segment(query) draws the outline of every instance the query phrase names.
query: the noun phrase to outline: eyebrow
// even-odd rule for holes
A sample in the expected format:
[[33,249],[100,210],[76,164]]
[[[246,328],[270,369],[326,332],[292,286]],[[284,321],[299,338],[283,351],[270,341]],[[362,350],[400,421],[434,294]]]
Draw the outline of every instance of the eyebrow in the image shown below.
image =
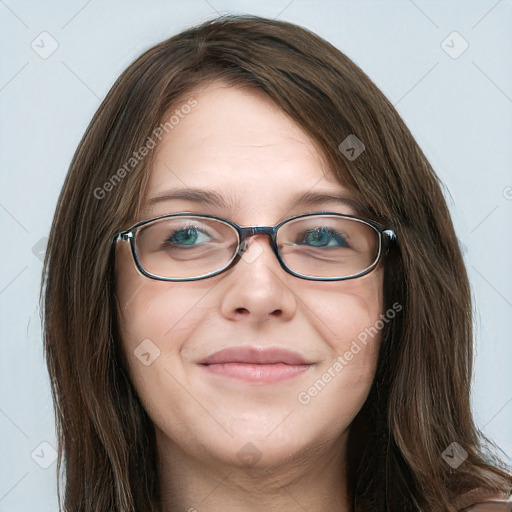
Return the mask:
[[[212,190],[206,189],[189,188],[185,189],[177,189],[149,199],[148,206],[153,206],[159,203],[175,200],[182,200],[209,205],[220,208],[230,208],[235,209],[238,205],[237,203]],[[338,205],[336,206],[345,205],[351,207],[357,212],[361,212],[365,210],[362,204],[358,201],[344,193],[337,194],[324,192],[320,193],[310,191],[306,191],[293,198],[290,204],[292,208],[296,206],[311,206],[329,204]]]
[[232,202],[228,201],[221,195],[214,191],[206,189],[186,188],[188,189],[180,189],[167,192],[159,196],[149,199],[148,206],[153,206],[158,203],[176,200],[184,200],[192,202],[205,204],[222,208],[226,208],[229,206],[235,206]]
[[294,205],[304,205],[313,206],[322,204],[345,205],[351,207],[357,212],[363,212],[365,209],[362,203],[344,193],[318,193],[309,191],[303,193],[296,197],[292,203]]

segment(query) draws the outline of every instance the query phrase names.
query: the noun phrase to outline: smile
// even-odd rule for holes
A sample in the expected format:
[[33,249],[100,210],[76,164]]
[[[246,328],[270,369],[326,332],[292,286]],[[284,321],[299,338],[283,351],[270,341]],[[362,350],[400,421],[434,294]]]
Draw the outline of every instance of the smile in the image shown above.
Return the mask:
[[212,354],[200,362],[200,366],[209,373],[224,377],[235,378],[252,382],[265,383],[273,383],[298,376],[308,371],[314,365],[305,360],[301,354],[287,349],[272,347],[260,347],[236,346],[223,349]]

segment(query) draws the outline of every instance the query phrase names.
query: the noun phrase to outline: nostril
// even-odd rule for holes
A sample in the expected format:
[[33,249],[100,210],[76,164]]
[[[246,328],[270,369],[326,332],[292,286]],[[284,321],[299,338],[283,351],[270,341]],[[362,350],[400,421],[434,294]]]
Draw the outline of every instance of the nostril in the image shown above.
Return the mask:
[[[240,316],[245,316],[250,315],[250,311],[246,308],[244,307],[240,307],[235,309],[235,313]],[[283,310],[281,309],[276,309],[267,315],[270,317],[275,317],[280,318],[283,314]]]

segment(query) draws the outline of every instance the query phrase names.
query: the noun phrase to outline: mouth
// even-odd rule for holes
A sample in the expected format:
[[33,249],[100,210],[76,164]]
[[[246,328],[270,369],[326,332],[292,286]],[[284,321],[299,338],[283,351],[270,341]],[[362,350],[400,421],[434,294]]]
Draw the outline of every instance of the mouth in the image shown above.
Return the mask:
[[312,367],[314,363],[309,363],[298,353],[284,349],[277,348],[231,347],[217,352],[209,356],[199,364],[207,373],[222,377],[234,378],[257,383],[272,383],[302,375]]

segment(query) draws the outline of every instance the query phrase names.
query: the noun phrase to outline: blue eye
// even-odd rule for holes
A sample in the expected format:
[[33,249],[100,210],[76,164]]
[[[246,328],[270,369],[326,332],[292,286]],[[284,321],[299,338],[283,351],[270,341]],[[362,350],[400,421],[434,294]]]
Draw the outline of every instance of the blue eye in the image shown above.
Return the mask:
[[325,227],[321,227],[309,230],[305,234],[302,243],[316,247],[339,247],[348,248],[348,243],[343,235],[332,229]]
[[193,246],[197,244],[207,242],[212,239],[208,236],[207,236],[205,232],[196,227],[191,227],[187,228],[178,230],[173,233],[166,239],[166,243],[184,246]]

